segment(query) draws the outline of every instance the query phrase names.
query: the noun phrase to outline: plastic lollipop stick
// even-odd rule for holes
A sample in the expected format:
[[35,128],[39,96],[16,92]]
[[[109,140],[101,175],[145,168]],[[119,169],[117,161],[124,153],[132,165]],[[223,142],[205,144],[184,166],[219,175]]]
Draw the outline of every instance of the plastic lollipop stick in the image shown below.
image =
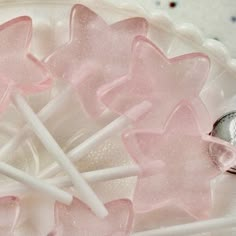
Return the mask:
[[[86,140],[81,144],[70,151],[67,155],[70,160],[74,162],[79,160],[85,156],[87,154],[94,148],[98,146],[104,142],[106,140],[113,135],[118,133],[126,128],[130,125],[132,124],[133,120],[135,120],[139,119],[143,116],[150,110],[151,106],[150,102],[145,101],[140,104],[135,106],[129,111],[124,115],[121,116],[112,122],[92,136]],[[52,163],[54,164],[50,165],[43,170],[39,175],[40,178],[48,178],[56,174],[61,170],[60,166],[56,163]]]
[[172,235],[179,236],[188,236],[207,232],[211,232],[224,229],[236,227],[236,218],[226,217],[225,218],[221,218],[204,221],[196,222],[192,223],[173,226],[168,227],[164,227],[160,229],[153,230],[141,232],[138,232],[131,235],[133,236],[174,236]]
[[[25,125],[15,136],[2,147],[0,149],[0,161],[4,161],[9,157],[11,153],[15,150],[23,143],[24,143],[27,138],[28,137],[32,134],[33,134],[32,130],[30,129],[28,125]],[[73,89],[72,86],[69,85],[65,90],[53,99],[44,107],[42,109],[37,115],[43,123],[45,121],[62,106],[62,104],[66,102],[67,98],[69,98],[69,93],[70,95]]]
[[[88,172],[86,172],[82,174],[86,181],[90,183],[102,182],[112,180],[129,177],[138,176],[141,172],[140,168],[138,166],[134,165],[135,166],[128,166],[116,167],[105,169]],[[46,180],[49,183],[55,185],[59,187],[69,187],[71,186],[71,182],[66,175],[62,177],[56,177]]]
[[[109,124],[101,130],[96,133],[82,143],[78,146],[73,149],[69,152],[67,153],[68,159],[69,157],[71,161],[75,161],[80,159],[90,152],[90,151],[98,146],[114,134],[115,134],[126,128],[131,124],[131,120],[125,116],[121,116],[114,121]],[[53,163],[47,167],[39,173],[39,177],[42,178],[47,178],[57,174],[61,169],[59,165],[57,163]]]
[[[93,171],[82,173],[83,178],[88,182],[91,183],[101,182],[118,179],[123,178],[139,176],[141,172],[140,168],[136,165],[131,165],[133,166],[126,166],[116,167]],[[0,190],[0,196],[11,195],[15,195],[24,194],[28,191],[28,187],[22,184],[18,183],[14,183],[6,186],[3,186]],[[71,181],[68,176],[57,176],[59,177],[54,177],[49,179],[45,179],[46,182],[51,185],[54,185],[61,188],[69,187],[73,186],[72,185]]]
[[73,199],[73,197],[68,193],[54,186],[49,184],[46,182],[34,177],[27,174],[22,171],[7,164],[3,163],[0,162],[0,173],[9,177],[28,186],[28,187],[37,191],[45,193],[50,196],[54,199],[66,204],[69,205]]
[[34,132],[46,148],[52,155],[60,165],[66,172],[70,177],[73,184],[75,188],[78,192],[82,200],[88,204],[97,216],[104,217],[108,214],[104,206],[90,187],[83,178],[79,172],[76,168],[68,158],[54,139],[33,111],[22,96],[18,93],[14,93],[13,98],[14,102],[18,109],[24,117],[31,127]]

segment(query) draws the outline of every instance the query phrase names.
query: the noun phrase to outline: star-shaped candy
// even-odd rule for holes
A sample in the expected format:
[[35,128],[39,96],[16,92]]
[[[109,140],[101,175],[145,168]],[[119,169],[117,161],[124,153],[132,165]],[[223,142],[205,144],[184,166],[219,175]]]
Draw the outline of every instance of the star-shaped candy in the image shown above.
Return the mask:
[[204,218],[208,217],[211,206],[211,194],[210,181],[215,177],[225,171],[234,164],[236,159],[235,150],[232,146],[225,142],[202,133],[196,120],[196,114],[189,103],[185,102],[179,105],[171,116],[165,126],[164,130],[159,132],[147,130],[139,131],[131,131],[125,134],[123,138],[124,142],[129,153],[144,170],[144,175],[138,179],[133,201],[134,209],[139,212],[145,212],[156,209],[170,203],[175,204],[191,215],[196,218]]
[[132,203],[128,200],[118,200],[107,203],[106,206],[110,214],[104,219],[100,219],[95,216],[87,206],[77,199],[74,199],[73,203],[69,207],[58,203],[55,206],[55,215],[56,227],[50,236],[85,236],[89,235],[110,236],[125,236],[130,235],[133,223],[133,212]]
[[0,83],[0,108],[2,112],[9,102],[11,93],[15,89],[25,94],[30,94],[41,91],[47,89],[51,86],[52,79],[50,77],[44,65],[39,61],[31,54],[29,52],[30,43],[32,35],[32,23],[31,18],[25,16],[21,16],[5,23],[0,26],[0,78],[1,76]]
[[126,111],[145,100],[150,101],[153,105],[153,109],[146,118],[139,121],[135,126],[153,129],[158,129],[163,128],[167,118],[175,107],[183,100],[190,100],[197,108],[199,118],[204,120],[201,124],[204,132],[209,132],[213,126],[210,120],[206,122],[205,116],[209,116],[207,110],[199,97],[199,94],[208,76],[210,65],[208,57],[200,53],[192,53],[169,59],[150,41],[142,36],[138,36],[134,42],[131,63],[128,74],[103,86],[98,92],[99,97],[106,106],[113,111],[119,114],[125,114]]
[[70,41],[57,50],[51,55],[44,60],[51,71],[57,78],[69,80],[77,89],[83,108],[92,116],[99,116],[104,111],[104,107],[98,100],[96,94],[96,90],[108,80],[122,76],[127,72],[131,55],[132,43],[136,35],[146,35],[147,31],[147,23],[145,19],[137,17],[128,19],[109,25],[97,14],[85,6],[78,4],[73,7],[71,12],[70,27]]
[[4,197],[0,198],[0,235],[9,236],[13,236],[14,234],[14,229],[18,220],[20,211],[19,200],[18,198],[11,196],[7,197]]

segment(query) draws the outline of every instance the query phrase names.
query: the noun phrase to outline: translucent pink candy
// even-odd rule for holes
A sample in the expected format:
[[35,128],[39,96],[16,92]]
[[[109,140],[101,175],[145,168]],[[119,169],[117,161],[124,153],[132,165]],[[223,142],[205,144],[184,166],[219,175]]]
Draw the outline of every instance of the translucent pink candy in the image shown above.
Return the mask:
[[9,102],[10,95],[13,89],[18,89],[19,91],[27,94],[41,91],[50,87],[51,81],[46,70],[38,60],[29,53],[29,48],[31,39],[32,31],[32,22],[30,18],[25,16],[21,16],[5,23],[0,26],[0,87],[1,85],[0,94],[0,108],[2,111]]
[[140,128],[142,127],[146,128],[155,129],[163,128],[167,118],[180,101],[185,100],[191,101],[195,105],[198,107],[198,117],[204,121],[200,122],[204,131],[209,132],[212,127],[212,122],[204,117],[209,115],[204,105],[199,97],[199,94],[208,76],[210,63],[208,57],[200,53],[192,53],[169,59],[150,41],[144,37],[140,36],[136,38],[134,43],[131,64],[128,74],[121,78],[107,84],[100,88],[98,94],[103,103],[111,110],[119,114],[123,114],[132,107],[140,103],[145,100],[150,101],[153,105],[153,109],[146,118],[141,120],[137,123],[135,125]]
[[85,110],[92,116],[99,116],[104,109],[104,108],[98,100],[96,94],[97,88],[109,80],[122,76],[127,72],[131,55],[131,51],[133,39],[138,35],[146,35],[147,31],[147,23],[145,19],[137,17],[128,19],[109,25],[97,14],[83,5],[78,4],[74,6],[71,12],[70,37],[69,42],[57,50],[45,60],[50,70],[57,78],[69,80],[77,87],[81,102]]
[[89,235],[93,236],[97,235],[102,236],[125,236],[129,235],[132,227],[133,220],[133,216],[132,203],[128,200],[118,200],[107,203],[106,206],[110,214],[104,219],[99,219],[91,212],[89,208],[80,201],[75,198],[73,202],[70,206],[67,206],[57,203],[55,207],[55,213],[56,227],[54,231],[49,236],[57,235],[55,236],[85,236]]
[[15,197],[2,197],[4,198],[0,198],[0,235],[9,236],[13,236],[14,234],[14,229],[16,225],[19,216],[20,210],[19,201],[20,200]]
[[144,170],[143,176],[138,179],[133,201],[134,209],[139,212],[145,212],[159,208],[166,204],[174,204],[181,208],[191,215],[196,218],[205,218],[209,216],[209,212],[211,208],[211,193],[210,182],[212,179],[226,170],[235,163],[236,157],[234,148],[225,142],[201,133],[196,119],[196,115],[190,104],[184,102],[176,109],[167,122],[163,131],[152,131],[148,130],[136,131],[130,131],[124,135],[123,140],[129,153]]

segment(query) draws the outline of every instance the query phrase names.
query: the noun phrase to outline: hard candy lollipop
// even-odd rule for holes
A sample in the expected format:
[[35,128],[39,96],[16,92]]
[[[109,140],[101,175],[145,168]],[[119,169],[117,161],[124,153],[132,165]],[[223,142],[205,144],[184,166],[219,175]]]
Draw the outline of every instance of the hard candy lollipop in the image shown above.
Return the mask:
[[219,139],[203,134],[197,121],[195,112],[188,103],[183,103],[176,109],[166,123],[164,130],[156,131],[147,130],[135,131],[131,131],[124,136],[124,142],[129,153],[144,170],[144,174],[142,178],[138,178],[138,182],[136,188],[134,196],[134,209],[139,212],[145,212],[156,209],[166,204],[175,204],[192,216],[198,219],[208,217],[211,206],[211,196],[210,181],[214,178],[234,165],[236,160],[235,149],[227,143]]
[[[143,127],[153,129],[158,129],[162,128],[168,116],[178,103],[183,99],[187,99],[197,106],[198,116],[204,132],[209,132],[213,123],[205,117],[209,115],[204,105],[199,97],[200,92],[208,75],[209,69],[209,60],[205,55],[198,53],[193,53],[170,59],[166,58],[161,51],[146,38],[139,36],[134,41],[132,57],[130,68],[127,75],[115,80],[99,89],[98,94],[101,99],[108,108],[122,116],[120,117],[102,129],[78,146],[71,150],[68,154],[69,158],[74,161],[78,160],[87,154],[91,149],[100,144],[106,139],[112,135],[123,130],[131,123],[140,128]],[[141,105],[144,101],[152,104],[152,110],[144,117],[145,112],[139,112],[140,116],[133,120],[134,112],[140,110]],[[60,168],[57,164],[53,164],[41,173],[40,177],[48,177],[58,172]]]
[[136,38],[133,48],[132,60],[128,74],[102,87],[98,92],[103,103],[111,110],[119,114],[123,114],[132,107],[145,100],[150,101],[153,105],[153,111],[149,113],[148,117],[136,124],[137,128],[162,129],[168,116],[181,100],[187,100],[198,107],[197,114],[204,132],[209,132],[212,127],[212,122],[204,118],[208,113],[204,105],[199,96],[199,94],[208,76],[210,65],[208,57],[200,53],[192,53],[169,59],[150,41],[144,37],[141,36]]
[[[0,105],[2,112],[12,100],[17,108],[21,113],[32,129],[47,149],[70,177],[75,187],[80,194],[81,198],[90,205],[93,210],[100,216],[106,215],[106,211],[103,205],[89,186],[84,180],[73,164],[70,161],[45,127],[27,103],[23,95],[33,94],[37,92],[42,91],[50,87],[52,81],[43,65],[28,52],[30,44],[32,31],[32,23],[30,18],[26,17],[18,17],[0,26],[0,48],[1,56],[0,63],[1,103]],[[1,163],[1,172],[7,174],[12,177],[14,177],[14,170],[10,167]],[[21,180],[25,180],[26,175],[18,171],[16,172],[19,178],[21,175]],[[27,179],[28,183],[30,183],[31,179]],[[40,182],[35,180],[36,184]]]
[[74,198],[72,205],[68,207],[64,205],[60,204],[55,204],[55,217],[56,229],[49,235],[52,236],[63,235],[72,236],[76,235],[81,236],[90,235],[111,236],[129,236],[132,228],[133,220],[133,214],[132,203],[128,200],[118,200],[107,203],[106,206],[110,214],[104,219],[100,219],[93,215],[91,211],[88,207],[78,200]]

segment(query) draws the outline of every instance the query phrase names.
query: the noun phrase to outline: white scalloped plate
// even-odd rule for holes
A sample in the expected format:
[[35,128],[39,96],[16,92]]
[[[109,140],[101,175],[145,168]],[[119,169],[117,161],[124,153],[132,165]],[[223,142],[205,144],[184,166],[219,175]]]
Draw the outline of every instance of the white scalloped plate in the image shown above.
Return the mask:
[[[109,23],[133,16],[143,16],[149,21],[150,25],[149,38],[155,42],[165,53],[169,57],[171,57],[192,52],[202,52],[208,55],[211,59],[212,64],[209,78],[201,94],[203,100],[213,118],[216,119],[224,113],[236,108],[235,100],[236,102],[236,60],[231,58],[229,53],[225,47],[218,41],[204,38],[201,32],[194,26],[190,24],[175,25],[167,14],[161,11],[153,13],[147,11],[140,5],[131,0],[127,1],[119,0],[110,1],[106,0],[56,1],[41,1],[36,1],[0,1],[0,22],[2,23],[12,18],[22,15],[28,15],[32,17],[34,29],[32,45],[31,50],[37,57],[42,59],[59,46],[68,40],[68,36],[69,16],[71,7],[75,3],[83,3],[98,13]],[[41,199],[43,204],[39,204],[39,200],[34,195],[23,199],[23,210],[22,219],[16,232],[16,235],[27,236],[35,235],[46,236],[46,231],[40,232],[40,225],[44,217],[43,223],[49,228],[52,227],[52,215],[50,215],[51,203]],[[234,176],[226,175],[216,182],[213,187],[214,197],[214,208],[212,213],[212,217],[225,216],[236,207],[233,201],[232,190],[234,186]],[[167,225],[191,221],[185,215],[172,220],[168,220],[168,214],[174,215],[178,210],[164,210],[144,216],[137,217],[136,230],[141,230],[154,227]],[[129,185],[134,183],[135,179],[120,181],[104,184],[99,184],[95,186],[101,197],[106,201],[124,196],[129,197],[131,193]],[[110,163],[110,165],[116,165],[130,162],[121,147],[120,141],[115,137],[104,146],[111,148],[117,152],[115,159],[122,156],[122,161],[118,162]],[[90,153],[90,158],[93,168],[101,168],[105,164],[98,161],[101,150],[97,149],[94,153]],[[230,232],[220,232],[216,234],[205,234],[216,236],[231,235]],[[35,162],[37,164],[33,173],[36,174],[39,167],[36,157]],[[86,170],[87,163],[83,162],[82,170]],[[30,215],[27,211],[31,206],[35,206],[35,210],[31,207]],[[49,208],[48,211],[43,211],[40,207]],[[99,128],[99,124],[93,127],[95,130]],[[109,154],[105,154],[108,156],[101,160],[107,160]],[[88,131],[83,138],[91,132]],[[45,212],[49,214],[46,218]],[[112,194],[108,194],[109,190]]]

